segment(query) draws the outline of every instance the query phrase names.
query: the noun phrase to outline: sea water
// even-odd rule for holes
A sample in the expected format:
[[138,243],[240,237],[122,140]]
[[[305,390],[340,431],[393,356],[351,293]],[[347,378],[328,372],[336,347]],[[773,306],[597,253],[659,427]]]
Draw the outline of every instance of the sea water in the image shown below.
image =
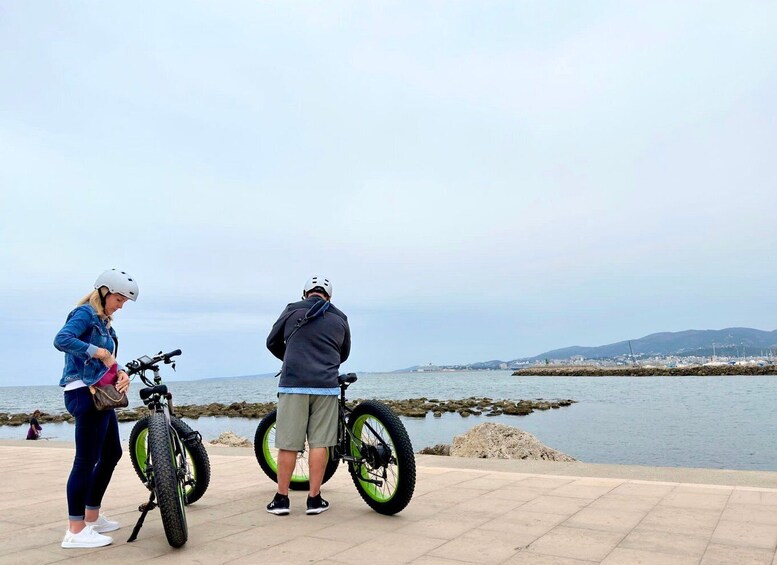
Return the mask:
[[[498,422],[521,428],[537,436],[545,444],[585,462],[599,463],[741,469],[777,471],[777,417],[774,412],[777,376],[680,377],[515,377],[508,371],[468,371],[463,372],[363,374],[348,391],[348,398],[404,399],[409,398],[463,399],[470,397],[488,397],[494,399],[573,399],[578,402],[568,407],[536,412],[526,416],[466,417],[451,413],[435,419],[430,412],[425,418],[402,418],[416,450],[440,443],[451,443],[453,437],[482,422]],[[278,381],[271,377],[238,377],[232,378],[168,382],[177,404],[196,404],[274,401]],[[61,388],[54,386],[0,387],[0,412],[31,412],[36,408],[49,413],[65,412]],[[186,421],[209,440],[228,430],[252,440],[257,421],[241,418],[206,417]],[[73,440],[72,424],[44,424],[44,437],[61,440]],[[0,438],[24,438],[27,427],[0,426]],[[122,439],[127,439],[133,423],[120,424]],[[129,406],[140,406],[138,399]]]

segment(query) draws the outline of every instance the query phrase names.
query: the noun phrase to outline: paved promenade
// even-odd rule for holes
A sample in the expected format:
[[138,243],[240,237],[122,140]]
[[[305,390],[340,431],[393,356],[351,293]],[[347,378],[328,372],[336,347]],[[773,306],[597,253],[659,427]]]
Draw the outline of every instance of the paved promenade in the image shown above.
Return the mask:
[[150,514],[136,542],[125,543],[138,516],[137,505],[147,499],[147,491],[139,482],[125,453],[104,501],[104,513],[123,523],[110,547],[88,550],[63,550],[59,546],[66,527],[65,483],[74,452],[69,445],[43,442],[0,442],[0,489],[5,507],[0,518],[0,563],[40,564],[90,560],[103,563],[150,562],[155,563],[321,563],[338,564],[417,563],[421,564],[502,563],[566,564],[619,563],[673,564],[756,563],[777,565],[777,473],[736,472],[511,461],[475,460],[418,455],[418,477],[415,496],[406,510],[393,518],[376,514],[361,500],[343,466],[323,490],[333,509],[316,517],[304,515],[305,493],[291,493],[292,515],[284,517],[271,516],[263,509],[276,489],[259,468],[251,451],[211,447],[212,482],[204,498],[188,508],[189,542],[177,551],[167,545],[157,509]]

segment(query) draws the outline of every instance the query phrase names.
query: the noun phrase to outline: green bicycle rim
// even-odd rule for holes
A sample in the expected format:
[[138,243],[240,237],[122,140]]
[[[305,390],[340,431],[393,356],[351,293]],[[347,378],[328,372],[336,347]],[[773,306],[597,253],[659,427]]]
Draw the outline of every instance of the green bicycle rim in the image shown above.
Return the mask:
[[[267,431],[262,442],[262,448],[265,460],[277,477],[278,468],[277,467],[277,449],[273,448],[274,444],[276,426],[272,425]],[[297,483],[302,482],[306,482],[310,479],[307,471],[299,468],[299,457],[291,477],[291,482]]]
[[[393,483],[388,490],[390,492],[384,492],[383,488],[364,480],[370,478],[363,463],[359,468],[358,476],[361,485],[367,495],[374,500],[378,502],[387,502],[393,498],[397,491],[396,486],[399,480],[399,473],[398,466],[394,474]],[[366,444],[370,444],[363,435],[364,431],[374,440],[374,434],[370,429],[365,427],[365,424],[369,419],[373,428],[383,428],[382,433],[382,437],[391,448],[392,453],[395,453],[393,442],[388,432],[378,419],[369,414],[363,414],[357,418],[352,427],[354,436]],[[356,457],[360,457],[360,450],[351,439],[351,454]]]
[[[140,468],[144,470],[148,459],[148,451],[147,447],[148,427],[145,427],[138,435],[137,441],[134,447],[135,456]],[[186,455],[188,468],[191,473],[193,479],[196,481],[197,477],[197,471],[192,457],[184,445],[183,450]],[[187,498],[194,488],[194,486],[190,485],[185,488],[184,494]]]

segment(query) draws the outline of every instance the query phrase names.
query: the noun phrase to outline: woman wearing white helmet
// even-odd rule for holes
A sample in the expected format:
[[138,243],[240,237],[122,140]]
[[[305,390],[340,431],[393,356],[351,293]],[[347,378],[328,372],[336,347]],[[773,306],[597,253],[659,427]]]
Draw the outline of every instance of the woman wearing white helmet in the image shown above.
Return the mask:
[[102,534],[118,529],[120,524],[100,514],[102,499],[116,465],[122,454],[116,415],[113,409],[99,411],[95,409],[88,387],[115,384],[118,391],[127,391],[129,387],[128,375],[115,359],[118,343],[115,331],[111,326],[113,315],[129,300],[136,301],[138,296],[138,283],[124,271],[114,269],[103,272],[97,279],[92,291],[79,301],[77,306],[68,316],[65,324],[55,337],[54,346],[65,354],[65,364],[60,384],[64,389],[66,409],[75,419],[76,454],[67,484],[67,494],[69,525],[61,545],[64,548],[83,548],[100,547],[112,543],[112,538]]

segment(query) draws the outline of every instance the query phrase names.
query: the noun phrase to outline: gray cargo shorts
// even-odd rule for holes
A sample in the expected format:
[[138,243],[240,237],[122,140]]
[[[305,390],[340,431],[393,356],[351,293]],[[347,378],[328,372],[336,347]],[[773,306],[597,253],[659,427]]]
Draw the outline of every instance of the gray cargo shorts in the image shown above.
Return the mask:
[[337,442],[338,396],[279,393],[278,401],[275,443],[275,448],[292,451],[300,451],[304,449],[306,436],[309,448],[326,447],[334,446]]

